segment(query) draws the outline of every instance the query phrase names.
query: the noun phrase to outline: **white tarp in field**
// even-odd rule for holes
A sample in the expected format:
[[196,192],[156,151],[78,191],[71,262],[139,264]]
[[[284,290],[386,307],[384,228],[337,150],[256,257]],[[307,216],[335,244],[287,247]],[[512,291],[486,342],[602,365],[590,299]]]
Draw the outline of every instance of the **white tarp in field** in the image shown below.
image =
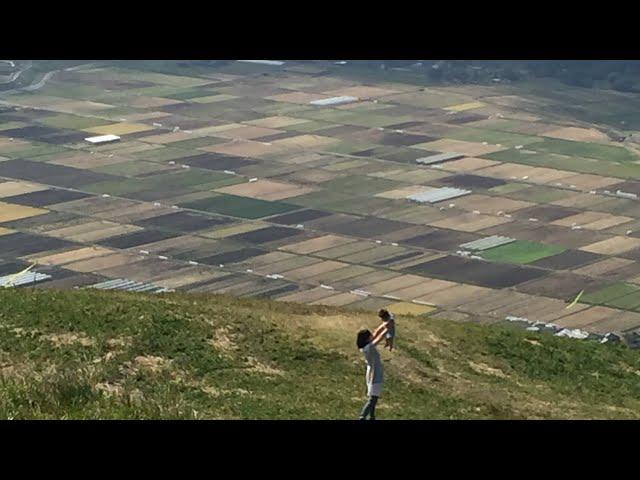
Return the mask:
[[465,190],[451,187],[444,187],[440,188],[430,188],[418,193],[407,196],[407,199],[421,203],[435,203],[466,195],[473,193],[469,190]]
[[171,290],[160,286],[147,283],[138,282],[126,279],[113,279],[88,286],[85,288],[91,288],[103,290],[120,290],[132,292],[144,292],[157,293],[170,292]]
[[238,62],[249,63],[260,64],[274,66],[279,66],[284,65],[285,62],[281,61],[269,60],[238,60]]
[[85,141],[86,141],[93,144],[99,144],[112,142],[120,140],[120,136],[114,135],[108,134],[110,135],[105,135],[86,138],[85,137]]
[[456,153],[442,153],[416,159],[417,164],[418,163],[427,165],[440,163],[461,158],[466,156],[464,154]]
[[513,238],[501,236],[496,235],[484,238],[474,241],[459,245],[461,247],[468,250],[478,250],[482,251],[499,246],[508,244],[513,242],[516,240]]
[[320,106],[335,105],[340,104],[351,103],[359,100],[358,97],[350,96],[338,96],[334,97],[312,101],[309,103],[312,105]]
[[30,271],[17,275],[13,274],[0,277],[0,287],[12,287],[31,284],[47,280],[52,278],[51,275],[45,274]]

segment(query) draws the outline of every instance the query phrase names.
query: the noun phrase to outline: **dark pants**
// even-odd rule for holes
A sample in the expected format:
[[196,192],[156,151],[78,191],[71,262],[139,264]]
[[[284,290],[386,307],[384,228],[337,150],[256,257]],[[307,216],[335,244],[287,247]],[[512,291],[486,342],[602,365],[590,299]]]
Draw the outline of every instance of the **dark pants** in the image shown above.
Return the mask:
[[360,415],[360,420],[365,420],[368,415],[370,420],[375,420],[375,410],[378,399],[378,396],[370,396],[367,402],[363,408]]

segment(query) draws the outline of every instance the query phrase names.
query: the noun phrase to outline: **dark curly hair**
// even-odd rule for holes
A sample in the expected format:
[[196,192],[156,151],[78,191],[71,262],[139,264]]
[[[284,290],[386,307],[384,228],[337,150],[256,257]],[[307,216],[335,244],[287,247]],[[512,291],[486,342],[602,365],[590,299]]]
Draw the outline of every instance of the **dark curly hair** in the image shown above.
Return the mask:
[[357,338],[356,342],[358,349],[364,348],[369,342],[370,341],[371,333],[368,329],[362,329],[364,330],[360,330],[357,334]]

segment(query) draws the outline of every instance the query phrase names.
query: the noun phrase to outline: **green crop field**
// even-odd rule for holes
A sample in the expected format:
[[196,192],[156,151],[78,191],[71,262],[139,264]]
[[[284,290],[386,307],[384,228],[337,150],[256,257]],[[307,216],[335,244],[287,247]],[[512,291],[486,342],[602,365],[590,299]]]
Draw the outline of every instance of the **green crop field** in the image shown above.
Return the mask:
[[523,264],[530,263],[543,258],[561,253],[565,248],[553,245],[547,245],[536,242],[521,240],[516,241],[505,245],[492,248],[481,253],[482,257],[487,260],[502,262]]
[[187,171],[176,172],[161,174],[140,178],[134,178],[121,181],[111,181],[92,184],[86,187],[87,191],[99,193],[107,193],[111,195],[118,195],[136,191],[155,190],[165,189],[168,191],[176,190],[182,187],[195,187],[207,185],[201,189],[208,189],[209,185],[213,183],[221,186],[238,182],[237,177],[219,172],[214,172],[207,170],[191,169]]
[[627,310],[632,310],[637,311],[640,306],[640,288],[634,293],[610,300],[604,302],[603,305],[615,308]]
[[584,295],[580,300],[585,303],[598,304],[602,304],[609,303],[614,300],[622,297],[640,292],[640,288],[624,283],[617,283]]
[[300,206],[279,202],[268,201],[232,195],[221,194],[204,199],[186,203],[180,206],[187,208],[201,210],[209,212],[250,219],[256,219],[283,213],[300,208]]
[[632,162],[640,160],[639,156],[622,147],[598,144],[596,143],[580,142],[551,138],[547,138],[542,142],[532,143],[526,147],[535,151],[599,159],[601,160],[621,162]]
[[459,140],[474,142],[487,142],[491,144],[501,144],[505,146],[512,147],[519,145],[525,145],[540,141],[539,137],[486,129],[463,128],[447,135],[448,137]]

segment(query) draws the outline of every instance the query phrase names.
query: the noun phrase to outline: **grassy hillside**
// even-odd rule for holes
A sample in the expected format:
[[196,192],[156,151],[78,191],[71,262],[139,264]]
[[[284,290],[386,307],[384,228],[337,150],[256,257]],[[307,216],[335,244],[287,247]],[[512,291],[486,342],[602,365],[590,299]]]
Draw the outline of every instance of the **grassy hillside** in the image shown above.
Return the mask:
[[[363,361],[354,344],[354,334],[361,326],[376,327],[376,319],[369,313],[218,296],[167,294],[162,296],[92,291],[59,291],[0,289],[0,418],[199,418],[252,419],[354,419],[364,400]],[[640,418],[640,353],[624,347],[577,341],[506,328],[454,323],[422,317],[401,316],[398,320],[398,352],[383,352],[388,383],[378,411],[379,419],[558,418]]]

